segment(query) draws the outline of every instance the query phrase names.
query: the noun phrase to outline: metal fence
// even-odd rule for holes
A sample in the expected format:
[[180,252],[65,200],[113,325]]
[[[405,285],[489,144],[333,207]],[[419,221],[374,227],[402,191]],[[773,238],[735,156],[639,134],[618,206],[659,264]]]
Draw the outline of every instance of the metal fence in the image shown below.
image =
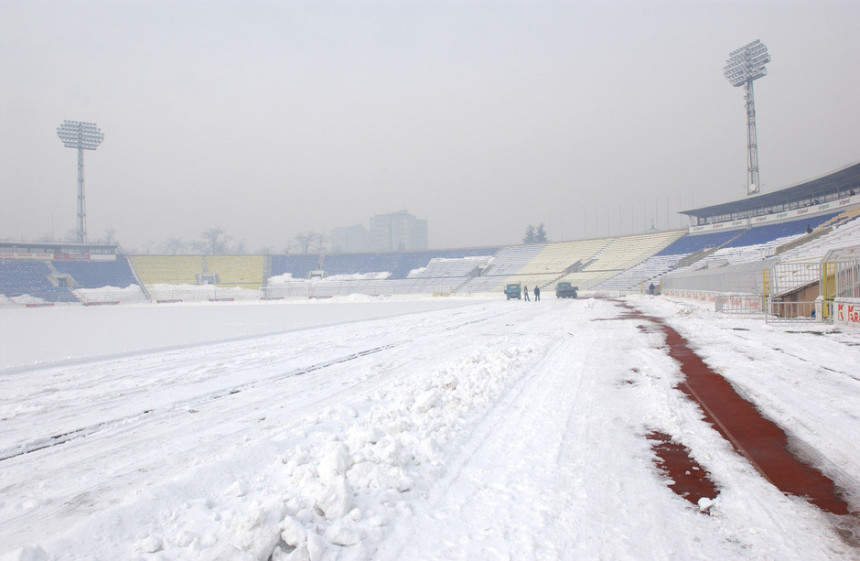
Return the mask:
[[860,299],[860,260],[852,260],[848,261],[831,261],[825,263],[826,267],[825,272],[828,278],[833,277],[834,283],[834,298],[856,298]]
[[831,316],[830,310],[832,309],[831,303],[823,301],[823,298],[816,301],[783,301],[767,299],[767,313],[765,317],[767,323],[811,323],[823,321],[827,321]]
[[834,307],[833,302],[835,298],[860,298],[860,260],[783,263],[774,265],[766,274],[764,283],[767,300],[767,313],[766,317],[769,322],[829,322],[833,320]]
[[735,314],[760,314],[764,313],[766,303],[764,298],[760,296],[746,295],[720,294],[715,297],[715,311],[719,312]]

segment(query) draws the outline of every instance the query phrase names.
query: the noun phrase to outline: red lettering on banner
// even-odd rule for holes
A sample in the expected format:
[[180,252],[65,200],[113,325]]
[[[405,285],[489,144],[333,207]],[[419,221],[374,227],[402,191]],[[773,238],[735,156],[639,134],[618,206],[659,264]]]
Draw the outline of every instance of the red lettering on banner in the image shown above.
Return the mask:
[[836,309],[837,313],[837,319],[840,321],[845,321],[853,323],[860,323],[860,310],[853,304],[849,304],[837,303]]

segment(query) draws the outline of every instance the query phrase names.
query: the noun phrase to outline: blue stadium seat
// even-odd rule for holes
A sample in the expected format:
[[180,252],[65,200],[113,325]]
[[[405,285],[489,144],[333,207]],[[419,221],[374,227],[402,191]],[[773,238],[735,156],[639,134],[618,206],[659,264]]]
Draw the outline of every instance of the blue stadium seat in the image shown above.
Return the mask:
[[32,259],[0,259],[0,293],[10,298],[27,295],[50,302],[77,302],[76,298],[67,288],[54,286],[49,279],[52,273],[51,269],[44,261]]
[[80,288],[100,288],[109,286],[120,288],[124,288],[137,283],[131,269],[127,258],[123,256],[117,256],[116,261],[85,261],[63,260],[53,260],[52,265],[60,273],[69,274]]
[[729,231],[723,231],[707,234],[687,235],[677,240],[655,255],[656,256],[679,255],[688,255],[707,248],[718,247],[739,233],[738,229]]

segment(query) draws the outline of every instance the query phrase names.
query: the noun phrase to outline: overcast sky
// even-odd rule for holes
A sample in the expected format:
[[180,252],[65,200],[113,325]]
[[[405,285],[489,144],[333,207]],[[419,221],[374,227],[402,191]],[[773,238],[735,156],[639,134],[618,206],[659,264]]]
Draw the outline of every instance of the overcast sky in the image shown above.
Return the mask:
[[860,161],[860,2],[706,1],[530,2],[384,2],[0,1],[0,239],[63,237],[76,228],[76,151],[62,146],[55,129],[65,119],[96,122],[106,137],[96,152],[85,152],[88,238],[101,239],[110,228],[126,250],[153,248],[171,236],[190,242],[215,225],[251,250],[282,250],[298,232],[364,224],[374,215],[403,210],[428,221],[430,247],[443,248],[519,243],[528,224],[545,223],[552,241],[631,233],[647,227],[680,227],[677,211],[745,197],[746,123],[742,88],[732,88],[722,74],[729,52],[759,38],[770,50],[769,74],[755,83],[762,191],[771,192]]

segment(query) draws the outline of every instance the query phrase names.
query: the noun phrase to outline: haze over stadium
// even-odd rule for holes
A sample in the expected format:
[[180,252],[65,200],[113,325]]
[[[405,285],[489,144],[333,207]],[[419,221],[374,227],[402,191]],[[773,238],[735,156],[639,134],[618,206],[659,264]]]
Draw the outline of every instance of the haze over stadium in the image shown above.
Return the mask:
[[[548,3],[0,2],[0,487],[0,561],[115,559],[206,561],[560,560],[605,559],[857,560],[860,544],[860,197],[857,6],[845,3],[588,2]],[[296,248],[292,241],[331,232],[354,251]],[[540,224],[550,237],[520,241]]]
[[748,3],[689,2],[477,3],[421,2],[315,3],[222,2],[1,2],[0,10],[0,162],[0,239],[67,238],[75,229],[75,159],[56,139],[55,128],[66,119],[97,123],[106,136],[98,151],[87,155],[87,215],[90,240],[112,235],[129,252],[155,251],[171,236],[190,243],[216,224],[250,251],[282,250],[298,232],[365,223],[371,215],[405,209],[428,222],[431,248],[501,245],[519,242],[527,225],[545,222],[551,240],[578,239],[686,226],[676,211],[736,199],[745,194],[745,126],[742,94],[726,82],[721,70],[730,51],[759,38],[772,55],[768,75],[755,83],[762,192],[772,191],[853,163],[860,152],[860,106],[853,100],[860,87],[860,46],[855,27],[860,7],[854,2]]

